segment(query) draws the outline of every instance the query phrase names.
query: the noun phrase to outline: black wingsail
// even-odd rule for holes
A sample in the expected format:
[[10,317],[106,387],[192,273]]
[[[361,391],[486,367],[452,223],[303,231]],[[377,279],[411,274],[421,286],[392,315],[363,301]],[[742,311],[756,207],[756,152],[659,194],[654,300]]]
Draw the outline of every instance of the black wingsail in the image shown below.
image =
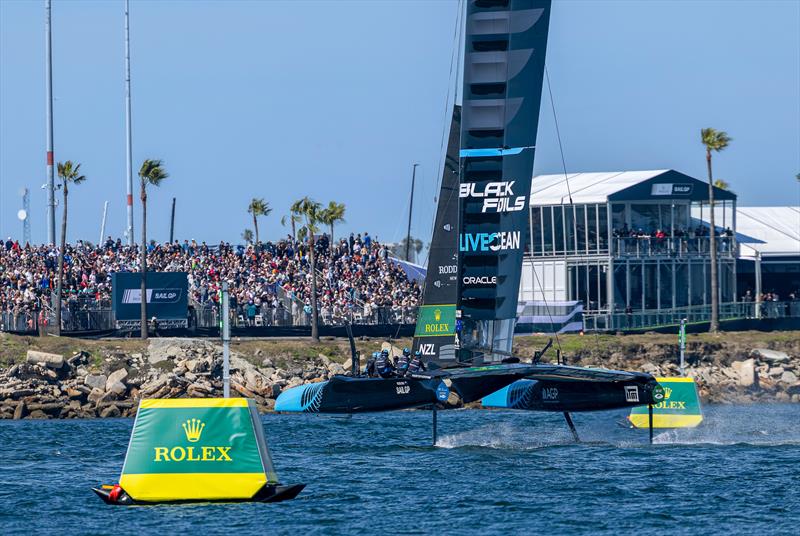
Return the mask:
[[419,309],[413,345],[414,351],[420,350],[426,362],[437,362],[441,367],[456,361],[456,343],[455,339],[456,313],[459,293],[458,280],[458,260],[459,186],[459,157],[461,122],[461,107],[455,106],[453,112],[433,233],[431,243],[422,304]]
[[467,9],[460,161],[459,284],[459,310],[460,360],[495,362],[511,351],[524,249],[527,240],[529,200],[543,79],[551,0],[469,0]]

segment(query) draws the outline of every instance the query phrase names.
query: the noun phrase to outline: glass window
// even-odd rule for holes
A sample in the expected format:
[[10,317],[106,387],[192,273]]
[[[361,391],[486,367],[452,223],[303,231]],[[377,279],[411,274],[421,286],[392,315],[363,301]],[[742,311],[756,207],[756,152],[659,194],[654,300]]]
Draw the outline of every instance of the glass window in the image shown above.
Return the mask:
[[543,224],[544,254],[553,254],[553,236],[552,213],[552,207],[548,206],[546,207],[542,207]]
[[636,310],[642,308],[642,266],[639,264],[630,264],[630,287],[629,304],[632,309]]
[[660,300],[661,308],[673,308],[673,298],[672,294],[673,290],[672,283],[672,264],[668,262],[664,262],[660,264],[660,294],[661,292]]
[[597,211],[597,205],[587,205],[586,208],[588,239],[587,247],[588,247],[590,253],[595,253],[598,247]]
[[644,309],[658,309],[658,294],[659,290],[658,271],[658,266],[654,263],[648,263],[644,265],[645,282],[644,305]]
[[580,205],[576,207],[575,219],[576,235],[576,248],[578,253],[585,253],[586,242],[585,237],[585,205]]
[[531,225],[533,248],[533,255],[542,255],[542,244],[541,207],[533,207],[530,214],[531,220]]
[[608,222],[607,205],[598,205],[599,223],[599,227],[598,231],[599,241],[599,248],[602,253],[608,250],[608,238],[607,234]]
[[688,279],[688,269],[687,264],[681,263],[676,265],[675,272],[675,276],[676,284],[675,288],[676,292],[676,298],[675,302],[676,307],[683,307],[688,305],[688,294],[689,290]]
[[612,204],[612,230],[622,230],[625,225],[626,221],[625,212],[625,204]]
[[564,252],[564,244],[565,240],[564,229],[563,206],[555,206],[553,209],[554,223],[553,223],[555,242],[554,246],[556,254],[560,254]]
[[575,248],[575,211],[577,207],[573,205],[569,205],[565,207],[566,226],[566,243],[567,251],[574,254]]
[[631,225],[632,229],[638,232],[640,231],[647,234],[654,232],[659,227],[659,214],[658,205],[652,204],[631,204]]

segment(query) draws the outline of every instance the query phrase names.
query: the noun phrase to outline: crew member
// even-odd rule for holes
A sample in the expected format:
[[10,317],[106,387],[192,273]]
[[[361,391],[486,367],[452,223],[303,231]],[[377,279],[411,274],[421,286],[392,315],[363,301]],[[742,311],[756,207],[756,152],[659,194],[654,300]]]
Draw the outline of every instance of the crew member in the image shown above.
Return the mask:
[[409,369],[411,358],[411,353],[408,348],[404,348],[401,355],[397,360],[396,365],[396,373],[398,377],[404,377]]
[[372,356],[368,360],[365,367],[365,375],[368,377],[376,377],[376,362],[380,352],[373,352]]
[[426,370],[424,364],[422,360],[422,354],[420,350],[417,350],[414,355],[410,362],[408,367],[407,374],[411,374]]
[[391,378],[394,374],[394,368],[390,359],[388,350],[384,349],[380,353],[376,359],[375,367],[377,372],[380,377],[385,378]]

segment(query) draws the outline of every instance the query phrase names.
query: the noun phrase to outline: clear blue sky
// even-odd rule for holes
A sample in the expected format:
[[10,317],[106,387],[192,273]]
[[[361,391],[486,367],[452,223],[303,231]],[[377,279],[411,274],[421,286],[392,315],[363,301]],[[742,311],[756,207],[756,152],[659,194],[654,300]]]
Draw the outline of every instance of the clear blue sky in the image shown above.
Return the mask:
[[[453,1],[135,2],[131,6],[134,154],[135,169],[144,158],[163,158],[172,177],[150,196],[148,229],[155,240],[167,239],[170,201],[177,196],[177,238],[235,241],[251,222],[244,209],[252,196],[265,197],[276,210],[262,222],[262,236],[273,238],[286,232],[278,223],[292,201],[308,194],[322,203],[333,199],[347,204],[347,221],[338,232],[367,230],[388,241],[403,237],[412,162],[421,162],[413,234],[429,239],[457,3]],[[730,182],[743,205],[797,204],[800,163],[800,5],[799,1],[555,1],[551,21],[548,62],[569,171],[595,171],[673,168],[704,179],[704,154],[698,140],[700,127],[724,128],[734,139],[731,147],[715,158],[716,175]],[[98,239],[103,200],[110,202],[107,232],[119,237],[124,229],[125,167],[123,1],[53,1],[55,157],[80,161],[89,181],[71,191],[69,239]],[[31,187],[33,241],[45,240],[45,133],[44,2],[0,0],[0,235],[21,236],[19,188]],[[561,167],[549,99],[544,93],[535,173],[559,172]]]

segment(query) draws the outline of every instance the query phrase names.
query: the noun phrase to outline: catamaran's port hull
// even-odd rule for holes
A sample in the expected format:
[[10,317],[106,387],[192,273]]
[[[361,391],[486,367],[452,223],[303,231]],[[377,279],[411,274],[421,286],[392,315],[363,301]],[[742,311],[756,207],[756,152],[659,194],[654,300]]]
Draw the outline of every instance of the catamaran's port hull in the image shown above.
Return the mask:
[[434,404],[442,401],[437,395],[445,400],[449,392],[441,379],[385,378],[376,378],[335,376],[328,381],[303,385],[289,389],[278,396],[274,410],[281,412],[331,413],[352,413],[386,411],[419,407]]
[[486,407],[495,407],[538,411],[575,412],[602,411],[653,404],[653,391],[658,384],[653,377],[621,381],[601,381],[579,380],[538,380],[524,379],[516,382],[484,398],[482,403]]

